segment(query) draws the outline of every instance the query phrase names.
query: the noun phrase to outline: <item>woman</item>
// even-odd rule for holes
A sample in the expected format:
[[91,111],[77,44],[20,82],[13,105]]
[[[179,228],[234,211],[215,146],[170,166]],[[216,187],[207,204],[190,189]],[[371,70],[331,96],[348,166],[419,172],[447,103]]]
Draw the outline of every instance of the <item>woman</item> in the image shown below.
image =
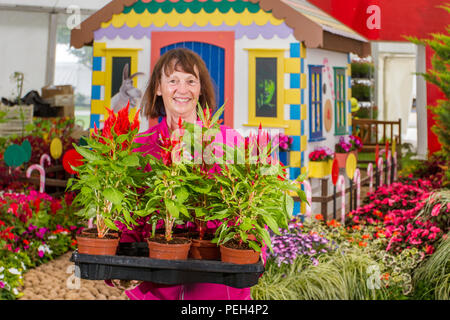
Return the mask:
[[[215,108],[214,89],[206,65],[198,55],[188,49],[181,48],[168,51],[159,59],[154,68],[143,99],[144,106],[143,113],[148,118],[164,117],[161,122],[144,133],[155,132],[151,136],[139,138],[135,141],[143,144],[138,151],[160,157],[160,151],[159,136],[169,137],[171,133],[177,129],[179,118],[187,122],[194,123],[197,119],[197,101],[203,107]],[[219,284],[203,283],[198,283],[179,285],[163,285],[147,282],[143,282],[133,289],[125,292],[130,299],[151,300],[175,300],[179,299],[192,300],[200,299],[219,300],[243,300],[250,299],[250,288],[238,289]],[[150,225],[146,224],[141,230],[126,231],[122,233],[121,242],[128,242],[143,241],[149,233]],[[225,138],[225,130],[230,128],[221,125],[222,134]],[[125,281],[118,282],[114,280],[118,286],[123,288]]]

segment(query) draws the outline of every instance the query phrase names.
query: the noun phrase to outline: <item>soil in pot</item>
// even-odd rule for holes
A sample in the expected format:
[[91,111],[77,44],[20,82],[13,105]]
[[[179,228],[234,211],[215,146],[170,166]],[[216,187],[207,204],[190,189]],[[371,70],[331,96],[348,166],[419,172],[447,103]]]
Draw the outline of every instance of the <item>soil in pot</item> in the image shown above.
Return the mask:
[[191,247],[189,253],[189,259],[212,260],[220,260],[220,248],[215,243],[211,243],[211,241],[214,237],[214,235],[209,233],[205,234],[202,240],[198,239],[198,233],[190,233],[190,237],[192,241]]
[[[97,234],[98,232],[96,227],[92,227],[94,228],[86,228],[81,231],[81,234],[86,235],[94,235],[94,237],[97,237]],[[119,232],[117,231],[108,231],[107,235],[112,235],[116,237],[119,237]]]
[[107,234],[102,238],[98,238],[97,233],[88,233],[82,234],[76,237],[78,249],[78,252],[82,254],[103,255],[115,255],[116,253],[119,242],[119,238],[117,235]]
[[177,237],[173,237],[169,242],[163,237],[156,237],[154,238],[147,238],[147,242],[149,250],[149,257],[155,259],[178,260],[186,260],[188,257],[189,251],[191,244],[191,240],[185,238]]
[[229,241],[224,245],[220,245],[221,261],[224,262],[239,264],[253,264],[259,262],[260,253],[252,249],[245,243],[240,244],[238,240],[233,239]]

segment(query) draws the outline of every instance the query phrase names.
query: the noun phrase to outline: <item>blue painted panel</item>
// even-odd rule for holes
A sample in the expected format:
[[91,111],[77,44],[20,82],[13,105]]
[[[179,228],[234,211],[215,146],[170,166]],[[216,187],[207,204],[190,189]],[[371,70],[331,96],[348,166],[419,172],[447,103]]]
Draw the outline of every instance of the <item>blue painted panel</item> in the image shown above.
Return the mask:
[[292,104],[291,106],[290,104],[290,120],[300,120],[301,118],[301,109],[300,105],[296,104]]
[[93,85],[92,88],[91,99],[94,100],[101,100],[101,86],[97,85]]
[[90,117],[90,128],[94,128],[94,122],[95,124],[98,129],[100,125],[100,114],[91,114]]
[[102,71],[102,57],[93,57],[93,67],[92,65],[93,71]]
[[300,56],[300,43],[291,43],[290,46],[290,57],[294,58],[299,58]]
[[292,215],[295,216],[299,215],[300,213],[300,203],[299,201],[295,201],[294,203]]
[[296,73],[291,73],[290,76],[290,88],[300,88],[300,74]]
[[[174,48],[182,47],[187,48],[197,53],[204,61],[210,73],[213,83],[215,87],[216,103],[218,107],[222,106],[224,102],[224,88],[225,58],[225,54],[224,49],[207,43],[197,42],[179,42],[181,43],[172,44],[168,46],[164,47],[160,49],[160,55],[164,54],[167,51]],[[223,120],[223,117],[226,112],[226,107],[225,110],[221,117]]]
[[301,169],[298,167],[290,167],[289,170],[289,179],[292,180],[296,179],[301,173]]
[[291,150],[294,151],[300,151],[301,147],[300,149],[301,142],[301,138],[302,137],[298,136],[292,135],[294,136],[290,136],[293,138],[293,141],[291,146]]

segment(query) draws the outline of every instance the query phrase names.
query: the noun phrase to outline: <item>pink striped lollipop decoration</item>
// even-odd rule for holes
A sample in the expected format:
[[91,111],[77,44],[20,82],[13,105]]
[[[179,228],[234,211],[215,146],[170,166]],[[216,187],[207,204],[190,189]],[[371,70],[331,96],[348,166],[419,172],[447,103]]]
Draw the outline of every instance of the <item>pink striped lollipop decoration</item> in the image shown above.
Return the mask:
[[384,162],[382,157],[379,157],[378,162],[378,167],[380,178],[380,186],[383,185],[383,164]]
[[311,218],[311,211],[312,191],[311,184],[309,183],[310,182],[306,180],[301,183],[304,185],[305,192],[308,203],[306,205],[306,209],[305,214],[306,218]]
[[40,160],[40,164],[43,168],[45,167],[44,164],[46,162],[48,167],[49,166],[51,165],[51,159],[49,155],[45,153],[41,155]]
[[345,214],[346,210],[345,205],[345,188],[346,190],[345,183],[345,179],[343,175],[339,175],[337,183],[337,192],[341,192],[341,223],[343,227],[345,223]]
[[387,180],[386,184],[389,185],[391,180],[391,165],[392,167],[391,160],[391,151],[389,150],[387,155],[387,159],[386,163],[387,167]]
[[393,181],[396,181],[397,179],[397,153],[395,150],[393,160],[394,170],[394,174]]
[[359,168],[356,168],[355,170],[353,179],[356,184],[356,209],[360,207],[360,201],[361,183],[361,176]]
[[373,191],[373,167],[372,163],[369,163],[367,169],[367,174],[369,177],[369,193],[372,193]]
[[29,178],[30,178],[32,171],[37,170],[39,171],[40,175],[40,185],[39,192],[44,193],[45,187],[45,171],[43,167],[41,165],[37,164],[34,164],[29,167],[28,168],[26,172],[26,177]]

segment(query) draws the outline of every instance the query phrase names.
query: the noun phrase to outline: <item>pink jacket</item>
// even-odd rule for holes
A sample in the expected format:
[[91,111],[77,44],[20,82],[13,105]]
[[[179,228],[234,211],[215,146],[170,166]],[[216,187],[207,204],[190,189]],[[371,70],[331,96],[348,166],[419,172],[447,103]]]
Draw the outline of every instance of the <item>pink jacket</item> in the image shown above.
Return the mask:
[[[206,283],[197,283],[178,285],[165,285],[149,282],[144,282],[136,288],[125,292],[128,297],[133,300],[251,300],[250,288],[239,289],[220,284]],[[147,137],[136,138],[136,142],[144,144],[135,150],[160,158],[158,139],[160,132],[164,137],[169,137],[169,131],[165,117],[158,125],[154,126],[144,133],[156,132],[152,135]],[[136,242],[145,241],[144,237],[149,234],[151,226],[146,223],[140,230],[126,231],[122,233],[121,242]],[[226,136],[225,131],[231,128],[224,126],[220,126],[224,138]],[[231,146],[235,143],[223,141]],[[241,140],[236,143],[244,142],[243,138],[239,136]],[[265,259],[265,251],[263,255]]]

